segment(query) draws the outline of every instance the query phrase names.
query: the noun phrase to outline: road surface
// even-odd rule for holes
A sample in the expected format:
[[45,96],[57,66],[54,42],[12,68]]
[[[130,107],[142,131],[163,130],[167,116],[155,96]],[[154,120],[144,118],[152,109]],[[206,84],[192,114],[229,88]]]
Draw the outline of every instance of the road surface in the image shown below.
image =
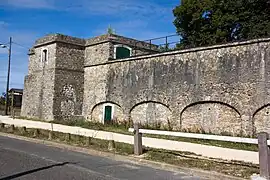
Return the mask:
[[95,156],[48,146],[40,144],[21,140],[0,136],[0,180],[11,180],[15,179],[26,180],[98,180],[178,180],[182,179],[191,180],[201,179],[199,178],[181,173],[177,173],[168,171],[155,169],[153,168],[115,160],[103,157]]

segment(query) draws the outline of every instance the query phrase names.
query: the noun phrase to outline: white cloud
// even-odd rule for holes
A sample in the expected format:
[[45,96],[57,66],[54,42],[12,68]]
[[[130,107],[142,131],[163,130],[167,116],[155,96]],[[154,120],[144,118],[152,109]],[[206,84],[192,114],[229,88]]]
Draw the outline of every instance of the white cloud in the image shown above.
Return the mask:
[[155,18],[159,17],[160,18],[166,18],[167,15],[172,13],[172,8],[169,6],[164,6],[159,4],[155,2],[140,0],[85,0],[80,0],[76,1],[69,1],[69,3],[65,3],[65,6],[62,6],[62,10],[63,9],[67,11],[74,11],[80,14],[86,15],[89,14],[100,16],[110,16],[124,18],[139,18],[150,19],[154,17]]

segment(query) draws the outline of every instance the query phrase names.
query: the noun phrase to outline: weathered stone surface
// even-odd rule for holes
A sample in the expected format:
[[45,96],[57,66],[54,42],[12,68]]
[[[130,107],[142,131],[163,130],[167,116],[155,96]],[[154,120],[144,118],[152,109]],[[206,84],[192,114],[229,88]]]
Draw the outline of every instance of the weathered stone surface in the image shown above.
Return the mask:
[[102,63],[106,63],[111,55],[110,54],[110,44],[109,42],[105,42],[105,43],[98,44],[94,46],[92,46],[86,47],[85,52],[85,66],[98,64]]
[[180,119],[181,127],[184,130],[188,132],[201,132],[217,134],[223,134],[242,135],[243,132],[240,132],[243,130],[242,125],[242,121],[240,115],[236,110],[229,106],[225,104],[218,103],[212,102],[203,102],[205,103],[200,103],[192,105],[186,108],[181,115]]
[[[129,58],[121,60],[113,60],[114,44],[124,44],[133,47],[135,40],[113,35],[106,35],[86,40],[81,40],[81,44],[74,39],[69,43],[65,40],[70,38],[61,38],[57,41],[51,39],[38,41],[38,45],[31,50],[28,75],[25,80],[25,86],[22,115],[34,117],[42,117],[46,119],[78,116],[82,116],[88,119],[103,122],[104,110],[104,105],[109,102],[114,108],[114,116],[118,121],[131,120],[136,122],[153,123],[161,122],[165,127],[168,123],[175,129],[193,132],[203,132],[219,134],[244,135],[252,135],[263,130],[270,132],[267,113],[270,100],[269,92],[270,86],[270,39],[260,39],[238,43],[234,43],[201,48],[169,52]],[[49,60],[45,67],[40,65],[39,56],[45,46],[49,51]],[[141,43],[141,54],[145,51],[152,52],[148,45]]]
[[154,127],[158,124],[162,127],[166,126],[169,122],[170,125],[171,121],[171,113],[170,109],[162,104],[157,103],[153,102],[144,102],[146,103],[139,104],[134,107],[131,111],[131,119],[134,123],[147,124]]

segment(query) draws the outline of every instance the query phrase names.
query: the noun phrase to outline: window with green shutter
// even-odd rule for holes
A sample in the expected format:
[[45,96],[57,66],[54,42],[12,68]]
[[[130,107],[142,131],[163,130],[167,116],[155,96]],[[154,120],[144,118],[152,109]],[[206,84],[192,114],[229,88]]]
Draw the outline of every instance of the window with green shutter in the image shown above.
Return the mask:
[[115,51],[116,55],[116,59],[120,59],[127,58],[131,56],[131,50],[125,47],[118,46],[117,48],[116,46],[116,53]]

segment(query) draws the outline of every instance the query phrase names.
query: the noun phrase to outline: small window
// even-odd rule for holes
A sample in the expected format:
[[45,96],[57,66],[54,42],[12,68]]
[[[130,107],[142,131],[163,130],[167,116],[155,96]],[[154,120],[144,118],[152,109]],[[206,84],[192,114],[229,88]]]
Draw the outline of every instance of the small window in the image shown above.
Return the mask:
[[132,49],[130,47],[123,45],[116,45],[114,49],[114,58],[117,59],[129,58],[130,57],[132,53]]
[[48,50],[47,49],[43,49],[42,52],[42,62],[48,62]]

